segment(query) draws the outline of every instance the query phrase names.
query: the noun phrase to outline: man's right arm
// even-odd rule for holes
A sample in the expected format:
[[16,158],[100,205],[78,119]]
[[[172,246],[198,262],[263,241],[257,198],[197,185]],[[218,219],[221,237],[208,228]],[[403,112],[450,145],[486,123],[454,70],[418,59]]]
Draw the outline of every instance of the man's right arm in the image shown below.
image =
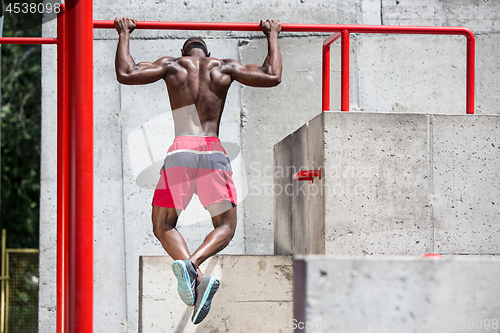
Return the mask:
[[262,66],[254,65],[250,65],[244,66],[240,63],[234,60],[228,62],[231,69],[231,75],[233,79],[245,85],[257,87],[270,87],[278,85],[281,81],[282,69],[282,60],[277,38],[281,30],[281,22],[278,20],[267,20],[265,21],[261,21],[261,28],[266,36],[268,41],[268,53]]
[[124,18],[115,18],[115,26],[119,35],[119,40],[115,60],[115,68],[118,81],[123,84],[134,85],[153,83],[164,77],[167,73],[168,69],[173,62],[173,58],[169,57],[160,58],[153,63],[147,62],[143,62],[136,64],[129,51],[129,41],[131,32],[136,28],[136,22],[134,19]]

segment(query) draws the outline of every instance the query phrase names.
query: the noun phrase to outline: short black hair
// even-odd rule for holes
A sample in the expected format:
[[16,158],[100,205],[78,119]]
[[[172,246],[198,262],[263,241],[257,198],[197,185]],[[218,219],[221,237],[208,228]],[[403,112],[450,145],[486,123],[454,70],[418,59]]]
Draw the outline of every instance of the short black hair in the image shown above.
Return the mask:
[[183,46],[183,50],[186,50],[187,47],[191,45],[192,48],[199,48],[203,50],[206,56],[208,56],[208,52],[206,43],[200,38],[196,37],[192,37],[188,39],[185,42]]

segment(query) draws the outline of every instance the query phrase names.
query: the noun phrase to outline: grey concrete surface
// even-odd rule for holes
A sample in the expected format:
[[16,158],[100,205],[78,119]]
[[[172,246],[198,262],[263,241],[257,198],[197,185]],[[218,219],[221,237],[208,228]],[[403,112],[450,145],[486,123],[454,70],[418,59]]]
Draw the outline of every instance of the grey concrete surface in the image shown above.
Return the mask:
[[446,253],[500,254],[500,209],[498,205],[500,194],[500,121],[499,116],[482,116],[470,118],[462,115],[452,117],[432,117],[432,130],[433,144],[432,148],[433,172],[432,180],[433,186],[432,208],[433,214],[435,251]]
[[[329,112],[318,116],[275,146],[276,162],[292,164],[276,165],[276,168],[315,169],[322,167],[322,179],[312,184],[292,180],[290,199],[283,195],[275,197],[276,230],[289,232],[277,232],[275,237],[276,251],[280,254],[332,254],[355,255],[390,254],[422,254],[436,251],[449,254],[499,254],[500,236],[500,209],[497,202],[500,195],[499,176],[500,150],[497,145],[500,140],[500,115],[437,115],[351,112]],[[275,186],[286,183],[282,178],[291,175],[278,173],[275,178]],[[313,156],[320,156],[324,151],[324,164],[320,157],[315,164]],[[310,248],[306,244],[321,244],[325,247]],[[322,231],[324,241],[317,239]],[[319,135],[307,136],[308,131]],[[317,129],[318,125],[324,125],[323,130]],[[310,140],[321,140],[314,145]]]
[[345,333],[388,332],[449,333],[482,332],[497,333],[500,327],[500,305],[498,301],[500,286],[497,282],[497,277],[500,272],[500,259],[479,256],[461,257],[447,257],[440,259],[431,259],[416,257],[368,257],[360,258],[310,255],[296,257],[294,261],[294,318],[291,325],[295,332],[341,332]]
[[[498,19],[500,15],[500,5],[499,1],[467,0],[400,0],[396,1],[388,0],[380,1],[379,24],[390,25],[464,26],[473,31],[476,37],[476,112],[480,114],[499,114],[498,106],[499,90],[498,79],[500,72],[500,63],[490,55],[497,53],[500,46]],[[465,52],[465,42],[463,37],[431,37],[428,42],[416,39],[415,45],[409,49],[413,51],[411,56],[407,57],[407,52],[401,48],[401,44],[395,42],[389,49],[399,50],[398,54],[394,56],[394,66],[401,66],[399,76],[407,71],[423,72],[428,71],[426,85],[440,88],[434,94],[428,95],[428,87],[422,87],[419,83],[419,89],[409,94],[403,91],[408,87],[399,85],[393,89],[403,92],[399,101],[392,100],[392,104],[398,103],[404,105],[407,99],[412,100],[417,95],[421,96],[422,102],[417,109],[402,110],[397,112],[412,112],[441,113],[444,109],[448,113],[456,113],[463,114],[463,107],[452,110],[446,103],[441,103],[442,98],[448,100],[446,93],[450,86],[461,85],[463,81],[458,77],[464,74],[460,69],[464,64],[463,60],[466,55],[457,57],[457,53]],[[377,82],[379,86],[384,87],[400,80],[398,76],[391,75],[390,79],[382,79]],[[378,109],[377,105],[371,103],[369,98],[361,103],[365,110],[374,111]],[[411,60],[415,57],[421,58],[424,63],[421,68],[417,68],[419,58],[414,64],[402,64],[406,59]],[[453,91],[448,92],[462,101],[464,89],[458,88],[459,96]],[[428,103],[432,108],[420,112],[420,106]],[[367,69],[375,67],[369,62],[360,61],[360,65],[365,64]],[[435,61],[444,61],[441,67],[435,66]],[[450,47],[443,53],[442,48],[445,44]],[[411,84],[420,77],[409,78]],[[428,99],[434,99],[436,103],[429,103]],[[369,51],[380,52],[375,48]],[[398,36],[403,37],[403,41],[409,37]],[[365,93],[361,88],[360,93]],[[388,68],[390,73],[393,69]]]
[[[113,30],[95,30],[95,180],[95,258],[96,295],[106,292],[110,297],[95,306],[95,332],[137,332],[137,272],[139,255],[164,253],[151,232],[149,207],[152,191],[137,186],[130,159],[129,136],[132,131],[146,122],[168,112],[168,99],[163,98],[165,90],[161,83],[145,87],[124,87],[114,82],[113,61],[117,33]],[[94,18],[107,20],[119,16],[130,16],[142,20],[255,22],[270,17],[289,23],[315,23],[451,25],[464,24],[477,33],[476,74],[476,111],[481,114],[498,113],[500,60],[493,56],[499,48],[498,27],[495,22],[499,4],[495,1],[422,1],[339,0],[331,1],[321,0],[252,2],[244,0],[211,1],[189,0],[178,2],[168,0],[135,2],[96,0],[94,4]],[[227,253],[273,254],[274,235],[272,194],[273,188],[273,145],[320,113],[321,45],[324,34],[283,33],[280,42],[283,52],[284,72],[282,85],[272,89],[241,88],[237,83],[231,89],[223,119],[221,140],[237,143],[242,149],[242,162],[246,170],[249,196],[238,206],[240,219],[235,240],[228,249]],[[351,109],[390,112],[463,113],[462,74],[464,41],[459,38],[409,38],[400,35],[386,43],[381,36],[353,35],[351,39]],[[56,151],[55,126],[56,94],[55,47],[46,44],[43,49],[42,146],[42,166],[40,230],[40,332],[55,331],[55,209]],[[260,32],[202,32],[149,30],[134,32],[130,50],[139,62],[168,54],[178,54],[185,38],[195,34],[205,38],[214,56],[235,58],[245,63],[261,63],[266,53],[265,41]],[[208,218],[192,225],[188,217],[195,213],[191,211],[181,216],[181,230],[187,237],[190,249],[197,245],[211,228]],[[340,50],[337,42],[332,49],[332,111],[340,108]],[[55,20],[43,25],[43,36],[55,36]],[[450,236],[445,234],[439,244],[451,249]],[[432,87],[443,87],[433,95]],[[483,249],[493,249],[486,242]]]
[[274,221],[275,232],[274,241],[274,250],[276,255],[284,255],[300,253],[325,253],[325,225],[324,221],[325,217],[325,196],[323,190],[323,183],[316,178],[312,183],[292,180],[293,174],[303,170],[317,170],[324,166],[325,150],[320,148],[324,146],[324,117],[319,115],[274,146],[275,169],[273,186],[275,195],[274,200],[275,204]]
[[56,97],[56,81],[51,72],[45,69],[53,66],[56,55],[56,46],[48,45],[42,48],[42,85],[44,94],[42,98],[42,118],[41,143],[42,149],[40,189],[40,229],[39,244],[40,248],[39,261],[39,303],[38,307],[39,323],[39,332],[48,332],[55,331],[56,307],[56,273],[55,269],[56,257],[56,216],[57,188],[56,184],[57,176],[56,150],[49,150],[57,145],[57,137],[53,134],[57,132]]
[[462,36],[394,35],[361,35],[357,37],[358,43],[358,62],[363,65],[358,68],[359,82],[359,105],[363,105],[363,110],[385,112],[465,114],[465,71],[466,38]]
[[293,271],[292,258],[288,256],[250,256],[216,255],[200,266],[204,274],[220,278],[221,285],[213,300],[211,310],[203,322],[198,325],[192,325],[191,320],[193,308],[185,305],[180,299],[177,292],[177,281],[171,270],[172,259],[167,256],[140,256],[140,306],[139,333],[200,332],[242,332],[276,332],[281,333],[290,332],[289,323],[292,318],[292,301]]
[[287,195],[287,191],[291,191],[293,184],[292,176],[295,170],[289,168],[284,166],[292,166],[292,137],[289,136],[284,139],[274,146],[273,156],[274,166],[274,176],[273,191],[276,196],[274,200],[274,254],[277,255],[289,254],[293,253],[293,230],[292,223],[288,223],[293,219],[291,208],[292,204],[292,195]]
[[385,0],[380,1],[382,24],[389,25],[417,25],[440,26],[465,26],[477,33],[498,33],[500,30],[496,23],[500,14],[500,5],[497,1],[471,0],[399,0],[397,1]]
[[428,125],[427,116],[412,114],[379,114],[359,112],[350,114],[342,113],[333,113],[325,114],[325,163],[324,167],[325,203],[325,252],[329,254],[349,254],[354,255],[383,253],[388,254],[419,254],[432,250],[429,207],[429,166],[428,148],[430,144],[428,140]]
[[[273,199],[272,181],[273,177],[272,165],[273,145],[283,137],[292,132],[321,111],[321,58],[322,38],[310,37],[298,41],[293,38],[280,39],[284,65],[282,83],[277,87],[269,89],[241,87],[242,109],[242,144],[246,165],[249,187],[249,194],[246,200],[245,223],[247,237],[246,242],[247,254],[272,253],[273,227],[272,223],[273,219],[272,210],[260,208],[267,206]],[[242,63],[261,63],[264,58],[265,40],[260,39],[251,41],[240,48]],[[297,47],[304,51],[297,54]]]
[[[194,21],[217,22],[258,22],[263,19],[272,18],[280,19],[284,22],[295,23],[360,23],[362,0],[344,0],[340,1],[312,0],[292,2],[285,0],[275,0],[263,2],[256,2],[241,0],[231,0],[208,2],[201,0],[187,0],[182,2],[149,0],[139,3],[135,2],[100,0],[94,0],[94,19],[111,19],[117,16],[133,16],[140,20],[163,21]],[[142,38],[185,38],[193,35],[188,31],[163,31],[159,32],[151,30],[149,31],[138,31],[138,36]],[[252,36],[262,36],[257,32],[249,32],[201,31],[196,33],[202,37],[230,38]],[[113,31],[97,30],[97,38],[115,39]]]

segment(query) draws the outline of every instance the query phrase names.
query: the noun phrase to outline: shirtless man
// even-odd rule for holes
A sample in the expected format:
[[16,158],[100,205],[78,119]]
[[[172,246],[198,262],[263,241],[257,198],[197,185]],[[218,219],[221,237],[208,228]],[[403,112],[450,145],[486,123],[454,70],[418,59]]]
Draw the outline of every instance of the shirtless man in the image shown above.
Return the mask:
[[[203,275],[199,267],[205,260],[224,249],[229,243],[235,232],[237,218],[236,207],[236,191],[231,177],[232,172],[228,157],[218,138],[220,122],[228,89],[234,80],[249,86],[260,87],[272,87],[281,83],[282,61],[277,38],[281,30],[281,22],[276,20],[261,21],[260,26],[268,41],[268,53],[263,65],[243,65],[234,59],[218,59],[211,57],[204,41],[199,38],[190,38],[184,44],[179,58],[163,57],[152,63],[148,62],[135,63],[129,51],[129,38],[136,25],[136,20],[127,18],[116,18],[114,22],[119,36],[115,62],[117,79],[120,83],[130,85],[148,84],[163,79],[166,84],[174,119],[175,137],[173,145],[169,148],[154,196],[152,206],[153,231],[165,250],[174,259],[173,270],[178,280],[178,291],[181,298],[187,305],[194,306],[192,320],[195,325],[205,318],[210,308],[212,299],[220,284],[217,278]],[[185,240],[175,227],[180,213],[187,206],[195,191],[202,204],[211,214],[214,229],[206,238],[203,243],[193,254],[189,253]]]

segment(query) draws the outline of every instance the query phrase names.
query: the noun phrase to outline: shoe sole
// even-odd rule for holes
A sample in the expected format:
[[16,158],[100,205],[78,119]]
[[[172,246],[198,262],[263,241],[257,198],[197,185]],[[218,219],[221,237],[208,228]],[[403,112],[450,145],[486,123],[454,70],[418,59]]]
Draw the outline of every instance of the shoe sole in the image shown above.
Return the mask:
[[212,278],[207,287],[204,294],[199,308],[196,314],[193,319],[193,324],[197,324],[201,322],[205,318],[209,312],[211,307],[211,302],[220,285],[220,281],[216,278]]
[[195,298],[192,291],[190,283],[190,279],[184,262],[180,261],[174,262],[172,267],[174,275],[175,275],[178,281],[178,293],[180,297],[185,304],[189,306],[194,306]]

